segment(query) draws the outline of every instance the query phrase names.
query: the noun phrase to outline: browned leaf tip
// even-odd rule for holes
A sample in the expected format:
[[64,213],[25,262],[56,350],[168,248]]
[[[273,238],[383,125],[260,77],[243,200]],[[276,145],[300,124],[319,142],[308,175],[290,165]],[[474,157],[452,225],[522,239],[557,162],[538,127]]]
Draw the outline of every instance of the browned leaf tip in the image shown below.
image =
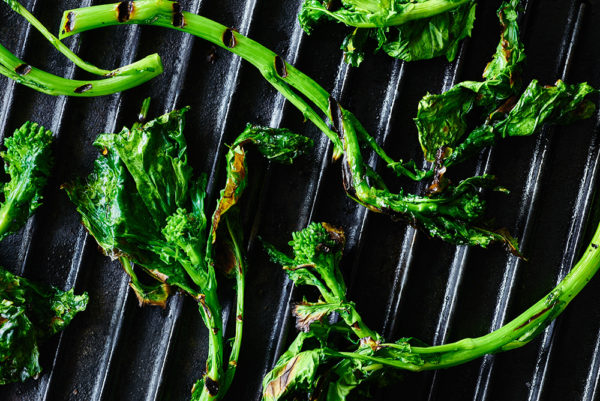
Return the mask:
[[285,391],[290,383],[291,380],[294,376],[294,372],[299,359],[300,355],[297,355],[289,361],[282,369],[280,374],[278,374],[277,379],[269,382],[265,390],[265,394],[270,397],[276,399],[280,397]]
[[213,217],[211,234],[212,238],[212,243],[214,243],[216,239],[216,234],[221,217],[226,211],[236,204],[239,199],[238,189],[240,181],[244,179],[246,174],[245,165],[245,152],[241,147],[239,152],[235,152],[233,162],[231,169],[233,176],[228,177],[222,198],[219,203]]
[[300,307],[307,304],[304,302],[294,305],[292,313],[296,320],[295,323],[296,328],[300,331],[306,332],[310,332],[310,326],[317,321],[321,321],[323,317],[327,314],[327,310],[325,309],[318,312],[313,313],[309,313],[309,311]]

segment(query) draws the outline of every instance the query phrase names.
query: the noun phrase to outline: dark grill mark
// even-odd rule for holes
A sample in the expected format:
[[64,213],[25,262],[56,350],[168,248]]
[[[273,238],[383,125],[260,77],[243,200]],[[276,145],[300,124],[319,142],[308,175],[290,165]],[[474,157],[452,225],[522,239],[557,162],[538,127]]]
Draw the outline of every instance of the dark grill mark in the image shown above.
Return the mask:
[[178,3],[173,3],[173,18],[172,23],[174,27],[183,28],[185,25],[185,20],[182,11],[181,5]]
[[73,12],[69,12],[67,15],[67,19],[64,28],[65,32],[71,32],[74,30],[75,26],[75,13]]
[[134,9],[134,5],[133,1],[123,1],[117,6],[118,16],[118,20],[121,24],[122,23],[129,21],[133,13]]
[[208,376],[206,376],[205,383],[205,385],[208,391],[211,396],[215,396],[219,392],[219,388],[218,383]]
[[340,108],[338,103],[335,98],[329,96],[329,113],[331,117],[331,122],[333,131],[337,133],[340,137],[343,141],[343,137],[341,134],[341,123],[338,114]]
[[274,64],[275,62],[275,68],[278,75],[283,78],[287,77],[287,70],[285,61],[279,56],[276,56],[275,59]]
[[26,75],[30,73],[32,69],[32,67],[26,64],[21,64],[15,68],[15,72],[20,75],[22,76]]
[[74,91],[75,93],[80,94],[88,91],[92,89],[94,85],[90,84],[85,84],[81,86],[76,88]]
[[233,29],[229,28],[227,28],[224,32],[222,38],[223,43],[226,47],[230,48],[234,48],[237,44],[237,42],[233,32]]

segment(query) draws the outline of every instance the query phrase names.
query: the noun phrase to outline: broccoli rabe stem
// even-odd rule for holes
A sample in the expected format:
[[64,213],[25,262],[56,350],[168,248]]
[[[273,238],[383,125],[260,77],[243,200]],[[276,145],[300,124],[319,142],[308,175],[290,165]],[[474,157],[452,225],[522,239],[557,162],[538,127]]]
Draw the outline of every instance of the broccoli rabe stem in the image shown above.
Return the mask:
[[23,17],[33,26],[60,52],[80,68],[88,72],[96,75],[109,77],[136,74],[142,72],[153,72],[160,69],[160,60],[154,55],[152,62],[147,65],[136,63],[119,68],[111,71],[99,68],[83,60],[51,33],[47,29],[42,23],[23,6],[15,0],[4,0],[14,11]]
[[309,100],[322,112],[328,115],[329,93],[313,80],[283,60],[280,56],[256,42],[223,25],[204,17],[181,10],[178,3],[161,0],[139,0],[131,3],[135,12],[120,20],[116,11],[120,4],[100,5],[66,11],[63,16],[59,38],[63,39],[72,35],[96,28],[124,24],[141,24],[171,28],[194,35],[208,41],[241,57],[256,67],[266,80],[281,93],[324,133],[335,145],[334,154],[335,159],[341,155],[341,143],[339,137],[331,130],[323,119],[299,94],[303,95]]
[[117,76],[96,80],[73,80],[60,77],[38,69],[27,64],[13,55],[10,51],[0,44],[0,73],[17,82],[43,93],[56,96],[61,95],[80,97],[90,97],[107,95],[123,91],[140,85],[162,73],[162,64],[159,55],[151,55],[129,66],[130,71],[136,71],[137,73]]
[[[230,237],[236,262],[235,270],[236,288],[236,304],[235,327],[235,335],[233,341],[228,363],[225,373],[223,384],[220,390],[221,394],[226,394],[234,378],[240,353],[243,333],[244,309],[245,280],[246,262],[243,253],[240,230],[234,226],[237,224],[232,222],[232,215],[228,214],[224,216],[229,238]],[[237,220],[239,218],[237,215],[233,218]]]

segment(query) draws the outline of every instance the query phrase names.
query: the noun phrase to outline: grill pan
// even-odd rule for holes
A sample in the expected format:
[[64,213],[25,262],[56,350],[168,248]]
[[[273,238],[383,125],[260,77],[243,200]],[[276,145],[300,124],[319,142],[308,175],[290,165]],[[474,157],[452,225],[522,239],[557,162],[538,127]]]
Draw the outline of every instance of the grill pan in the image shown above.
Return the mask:
[[[45,96],[0,77],[0,135],[7,135],[29,118],[56,132],[56,165],[46,193],[45,203],[20,233],[0,244],[0,265],[24,276],[90,294],[90,305],[65,331],[44,344],[41,350],[43,373],[37,380],[0,387],[1,401],[104,400],[188,400],[191,386],[203,371],[207,337],[194,301],[178,294],[163,308],[140,308],[120,265],[101,255],[59,185],[90,171],[97,152],[90,144],[100,132],[113,132],[134,121],[143,98],[152,95],[151,117],[190,104],[186,129],[191,162],[196,171],[209,172],[209,206],[223,183],[225,146],[250,122],[290,128],[315,139],[314,151],[291,166],[270,165],[256,155],[249,160],[250,183],[243,204],[249,262],[244,338],[237,376],[225,400],[259,400],[261,379],[295,335],[288,305],[302,295],[263,254],[257,234],[283,248],[293,232],[311,221],[326,221],[345,228],[348,240],[343,266],[350,294],[367,323],[390,339],[412,336],[434,345],[494,330],[542,297],[569,270],[589,234],[588,219],[595,226],[599,214],[594,199],[600,161],[597,117],[565,127],[550,128],[533,137],[506,140],[453,172],[453,178],[485,172],[493,173],[513,193],[490,198],[489,211],[519,239],[529,262],[520,261],[497,247],[487,250],[445,244],[381,215],[368,212],[344,196],[338,164],[330,162],[331,146],[325,138],[241,59],[192,36],[156,28],[131,26],[92,31],[65,41],[85,59],[101,67],[113,68],[157,51],[163,58],[165,74],[138,88],[107,97],[88,100]],[[418,100],[428,91],[438,93],[465,79],[478,79],[497,45],[499,29],[495,11],[501,1],[480,1],[473,37],[463,42],[455,62],[440,59],[406,64],[381,54],[368,57],[359,70],[344,65],[339,47],[345,31],[341,25],[323,25],[306,37],[295,20],[302,1],[186,0],[181,6],[233,27],[277,52],[333,93],[346,108],[352,110],[393,157],[422,159],[413,122]],[[598,400],[600,369],[600,280],[594,279],[566,310],[541,336],[524,348],[480,359],[448,370],[406,375],[394,385],[374,392],[375,400]],[[560,77],[568,82],[585,81],[600,88],[599,45],[600,5],[599,1],[527,0],[520,20],[528,58],[524,82],[536,78],[549,85]],[[85,78],[6,5],[0,4],[0,42],[28,63],[66,77]],[[28,1],[22,3],[53,31],[57,31],[62,10],[99,3],[92,0]],[[387,181],[414,191],[422,190],[418,184],[403,182],[383,172]],[[231,297],[223,290],[224,319],[230,319]],[[371,155],[370,163],[379,171],[384,170]]]

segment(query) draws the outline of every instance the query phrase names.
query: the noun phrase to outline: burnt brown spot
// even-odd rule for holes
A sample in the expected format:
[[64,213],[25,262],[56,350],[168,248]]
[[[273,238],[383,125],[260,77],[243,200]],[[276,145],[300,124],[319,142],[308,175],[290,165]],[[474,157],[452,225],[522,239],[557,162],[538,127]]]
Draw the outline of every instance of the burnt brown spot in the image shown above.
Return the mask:
[[212,328],[213,334],[217,335],[219,331],[220,330],[216,327],[215,327],[213,329]]
[[234,48],[237,44],[237,41],[234,34],[234,30],[230,28],[227,28],[224,32],[222,38],[223,43],[226,47],[230,48]]
[[185,19],[183,15],[181,6],[180,4],[176,2],[177,3],[173,3],[173,16],[172,23],[174,27],[180,28],[184,28],[185,24]]
[[206,376],[205,381],[205,386],[211,396],[215,396],[217,395],[219,391],[219,387],[218,382],[214,380],[208,376]]
[[67,17],[64,28],[64,31],[68,33],[68,32],[72,32],[75,28],[75,20],[76,14],[73,12],[69,12],[67,15]]
[[134,2],[132,1],[124,1],[120,3],[119,3],[117,7],[117,18],[120,23],[123,23],[129,21],[134,11]]
[[0,317],[0,325],[2,325],[8,321],[8,319]]
[[594,243],[591,244],[592,248],[597,249],[598,249],[598,245]]
[[74,91],[74,93],[81,94],[86,92],[92,89],[94,85],[90,84],[85,84],[81,86],[76,88]]
[[32,69],[32,67],[26,64],[21,64],[15,68],[15,72],[20,75],[22,76],[26,75],[30,73]]
[[236,318],[238,322],[239,320],[240,322],[243,321],[243,317],[242,314],[238,314]]
[[278,75],[283,78],[286,78],[288,74],[285,60],[279,56],[276,56],[274,61],[275,69]]
[[525,322],[520,325],[516,328],[513,330],[516,331],[526,326],[541,316],[545,314],[554,308],[554,306],[559,302],[556,300],[551,304],[537,313],[533,315]]
[[448,148],[446,146],[442,146],[437,150],[434,163],[434,175],[433,180],[431,184],[427,190],[428,195],[438,194],[444,191],[449,185],[449,180],[443,176],[446,172],[446,168],[444,165],[445,160],[449,154]]
[[343,140],[343,138],[340,134],[340,127],[337,116],[337,111],[335,110],[339,110],[340,106],[336,99],[331,96],[330,96],[328,100],[328,104],[329,114],[331,117],[331,122],[333,131],[335,131],[341,137],[339,138]]

